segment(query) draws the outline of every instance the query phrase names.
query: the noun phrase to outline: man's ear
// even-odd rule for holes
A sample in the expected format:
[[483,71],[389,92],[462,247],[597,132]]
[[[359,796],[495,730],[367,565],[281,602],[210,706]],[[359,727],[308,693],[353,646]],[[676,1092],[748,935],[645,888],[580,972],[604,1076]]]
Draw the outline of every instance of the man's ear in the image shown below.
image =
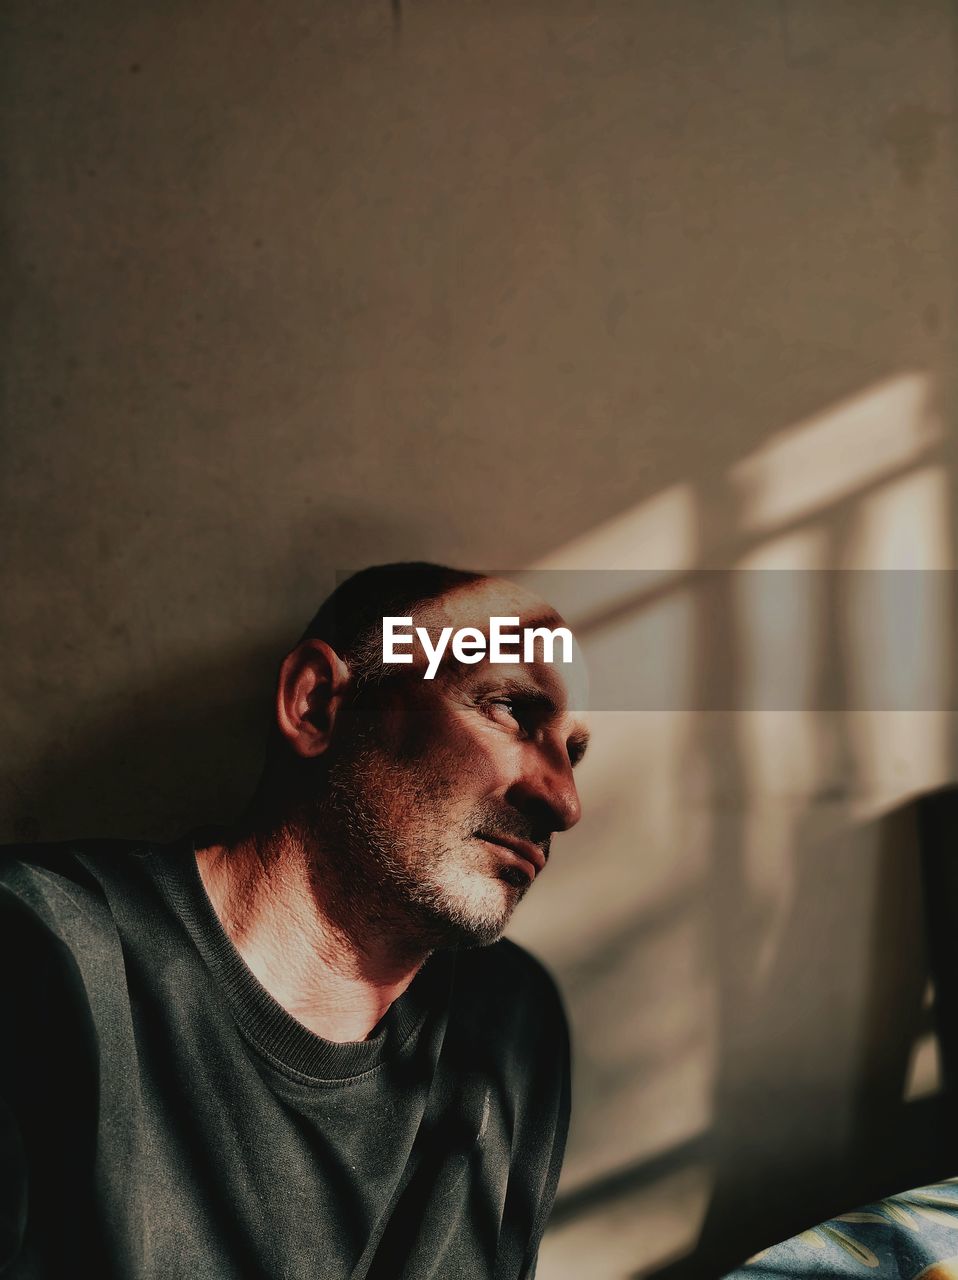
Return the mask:
[[308,638],[288,654],[280,669],[276,694],[276,717],[279,730],[295,752],[306,759],[320,755],[328,748],[334,722],[343,704],[344,697],[350,683],[349,667],[325,641]]

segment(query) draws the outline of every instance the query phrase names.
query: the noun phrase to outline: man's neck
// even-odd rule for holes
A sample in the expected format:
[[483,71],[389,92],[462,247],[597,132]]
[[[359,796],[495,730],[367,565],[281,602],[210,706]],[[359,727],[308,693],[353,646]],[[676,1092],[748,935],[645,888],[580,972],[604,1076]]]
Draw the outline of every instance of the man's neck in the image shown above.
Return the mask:
[[196,849],[200,877],[217,917],[250,970],[272,997],[305,1027],[327,1040],[342,1042],[365,1039],[395,1000],[403,993],[428,955],[427,950],[397,953],[380,930],[355,939],[334,926],[317,892],[309,854],[295,835],[285,832],[280,835],[226,835],[226,842]]

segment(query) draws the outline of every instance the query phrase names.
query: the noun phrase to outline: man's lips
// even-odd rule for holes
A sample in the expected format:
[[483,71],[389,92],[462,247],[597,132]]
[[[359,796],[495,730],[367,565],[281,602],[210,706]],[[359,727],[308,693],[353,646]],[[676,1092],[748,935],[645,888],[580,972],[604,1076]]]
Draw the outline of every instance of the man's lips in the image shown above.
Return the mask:
[[493,835],[479,832],[476,837],[488,843],[505,848],[532,866],[535,875],[544,868],[547,858],[545,853],[540,845],[518,838],[509,836]]

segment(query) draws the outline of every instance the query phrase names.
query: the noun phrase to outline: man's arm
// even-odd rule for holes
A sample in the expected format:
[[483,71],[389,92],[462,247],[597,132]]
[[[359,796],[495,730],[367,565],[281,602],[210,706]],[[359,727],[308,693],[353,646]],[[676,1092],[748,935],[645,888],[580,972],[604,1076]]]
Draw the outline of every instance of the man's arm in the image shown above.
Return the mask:
[[97,1047],[85,989],[75,958],[38,907],[0,881],[0,1080],[0,1270],[5,1280],[36,1280],[57,1274],[78,1245],[83,1252],[93,1227],[93,1161],[96,1127]]
[[0,1275],[16,1277],[15,1261],[21,1254],[27,1220],[28,1188],[26,1156],[18,1123],[8,1103],[0,1097]]

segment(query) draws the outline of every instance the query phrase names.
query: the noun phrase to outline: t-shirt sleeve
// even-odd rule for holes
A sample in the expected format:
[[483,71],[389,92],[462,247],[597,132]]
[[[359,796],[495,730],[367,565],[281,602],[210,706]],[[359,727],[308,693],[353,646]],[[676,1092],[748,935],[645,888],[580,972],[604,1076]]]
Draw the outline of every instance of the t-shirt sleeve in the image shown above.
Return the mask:
[[8,1101],[0,1096],[0,1272],[4,1277],[16,1275],[15,1263],[22,1250],[27,1218],[28,1186],[25,1151],[18,1121]]
[[86,994],[75,958],[39,904],[0,880],[0,1022],[4,1029],[0,1049],[0,1272],[5,1277],[38,1279],[55,1273],[44,1260],[67,1237],[74,1217],[80,1227],[86,1218],[95,1137],[97,1052]]

